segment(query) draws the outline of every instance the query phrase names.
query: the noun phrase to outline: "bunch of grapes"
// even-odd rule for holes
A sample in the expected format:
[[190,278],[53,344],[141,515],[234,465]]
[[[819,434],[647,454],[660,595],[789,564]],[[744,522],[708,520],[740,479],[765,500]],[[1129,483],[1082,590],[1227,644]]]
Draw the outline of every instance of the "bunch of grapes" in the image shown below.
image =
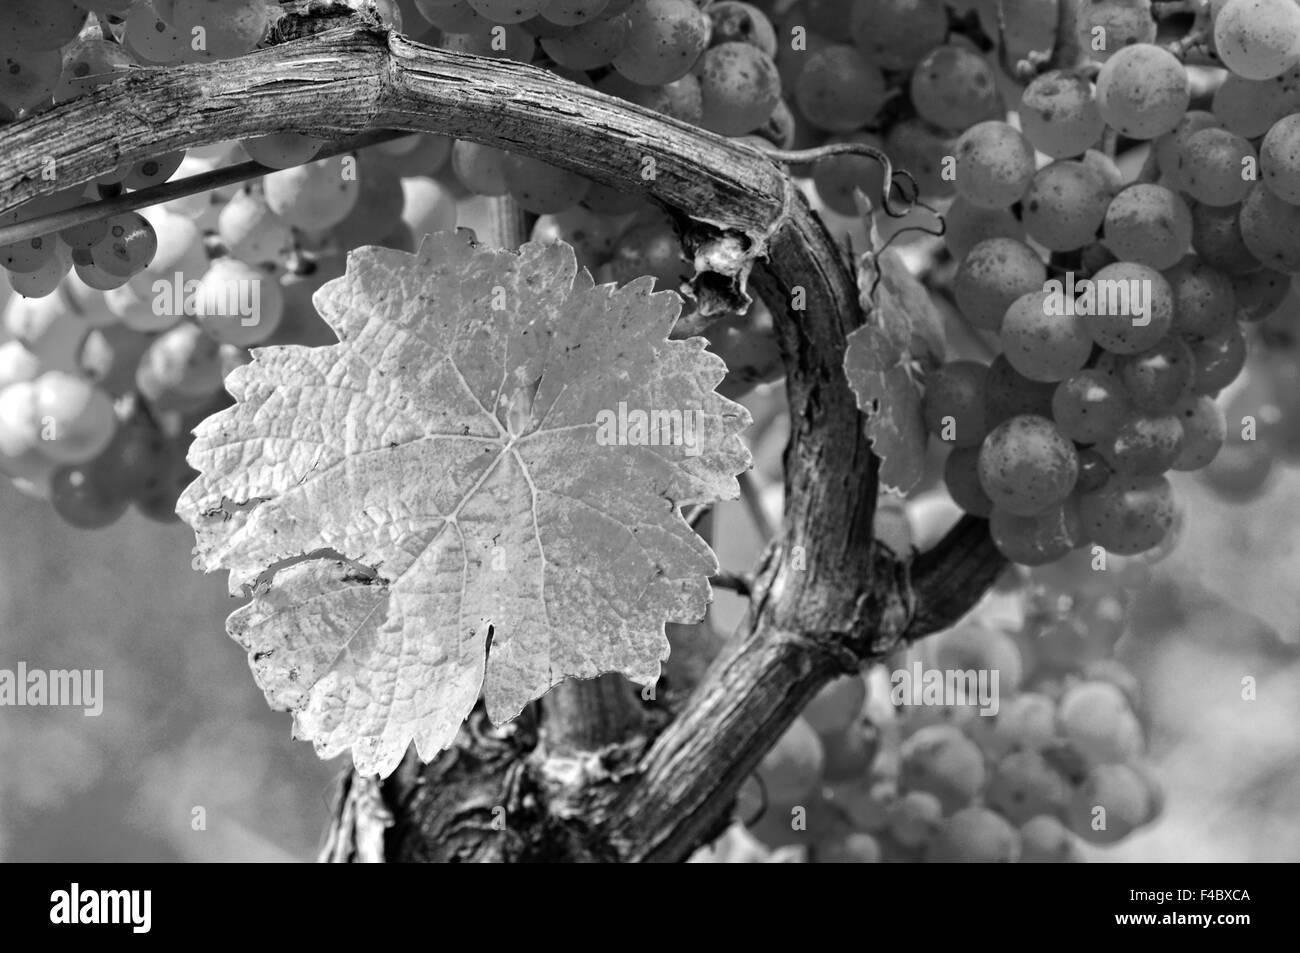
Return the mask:
[[[1081,862],[1084,845],[1113,845],[1157,819],[1163,796],[1144,759],[1148,726],[1137,680],[1113,654],[1126,632],[1127,605],[1151,573],[1146,559],[1117,560],[1104,571],[1093,571],[1080,553],[1048,567],[1010,572],[1005,583],[960,625],[906,650],[864,674],[840,677],[818,694],[762,761],[737,805],[738,823],[695,859],[713,862],[788,861],[839,862]],[[966,672],[966,698],[926,693],[915,675],[929,672],[944,680]],[[910,532],[904,511],[890,508],[876,518],[881,538],[906,539]]]

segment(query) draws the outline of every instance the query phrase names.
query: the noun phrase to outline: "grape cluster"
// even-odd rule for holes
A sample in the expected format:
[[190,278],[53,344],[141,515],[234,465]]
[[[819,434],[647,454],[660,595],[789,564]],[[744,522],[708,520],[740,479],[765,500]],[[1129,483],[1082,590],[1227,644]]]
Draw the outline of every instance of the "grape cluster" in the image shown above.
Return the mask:
[[[953,261],[952,298],[964,321],[997,352],[991,359],[963,356],[936,369],[927,380],[924,415],[928,430],[950,449],[943,470],[947,489],[961,509],[989,520],[994,543],[1009,560],[1031,566],[1053,562],[1080,548],[1132,556],[1166,544],[1178,511],[1170,471],[1202,471],[1205,481],[1261,485],[1268,472],[1268,445],[1236,433],[1239,416],[1224,413],[1262,321],[1294,319],[1293,307],[1284,307],[1294,273],[1300,270],[1300,133],[1300,32],[1300,7],[1291,1],[1230,0],[1207,9],[1210,50],[1226,68],[1198,68],[1197,83],[1172,49],[1158,43],[1149,3],[1087,4],[1079,30],[1086,62],[1025,77],[1013,115],[997,103],[994,118],[980,117],[969,100],[946,111],[943,105],[973,94],[971,80],[937,96],[933,89],[948,76],[972,76],[990,57],[943,47],[926,56],[931,75],[911,78],[912,104],[921,117],[951,137],[952,182],[946,248]],[[1210,87],[1193,102],[1193,88]]]
[[[1082,845],[1111,846],[1156,819],[1162,808],[1162,793],[1144,760],[1147,724],[1137,680],[1112,653],[1126,632],[1127,605],[1151,573],[1145,559],[1117,560],[1104,572],[1092,572],[1083,554],[1073,554],[1047,568],[1016,571],[974,614],[955,627],[895,656],[888,664],[831,682],[812,700],[761,763],[737,807],[738,824],[695,859],[705,861],[810,860],[816,862],[1080,862]],[[997,673],[996,714],[981,715],[981,701],[903,694],[898,673],[912,673],[920,671]],[[880,525],[892,515],[884,510],[877,520],[880,536],[908,538],[908,527]]]

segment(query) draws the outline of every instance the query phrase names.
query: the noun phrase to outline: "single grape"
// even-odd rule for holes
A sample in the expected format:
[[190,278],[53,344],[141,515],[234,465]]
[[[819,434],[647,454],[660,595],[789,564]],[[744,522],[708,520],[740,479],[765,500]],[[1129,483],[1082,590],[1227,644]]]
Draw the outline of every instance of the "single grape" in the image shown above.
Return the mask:
[[1153,346],[1165,336],[1172,327],[1174,302],[1172,290],[1163,276],[1153,268],[1131,261],[1123,261],[1105,267],[1093,276],[1091,288],[1095,290],[1095,300],[1083,308],[1089,315],[1086,323],[1096,344],[1115,354],[1133,354]]
[[1169,284],[1174,298],[1173,332],[1193,339],[1214,334],[1223,329],[1237,317],[1237,301],[1233,280],[1194,255],[1189,255],[1163,274]]
[[[1260,269],[1235,277],[1231,283],[1236,307],[1235,316],[1238,321],[1255,322],[1266,320],[1281,308],[1291,288],[1290,276],[1265,268]],[[1214,330],[1216,334],[1227,327],[1226,323]]]
[[149,265],[158,249],[157,236],[152,224],[137,212],[127,212],[107,219],[106,235],[89,249],[91,260],[95,267],[110,275],[126,279],[142,271]]
[[307,163],[317,154],[324,145],[324,141],[298,133],[278,133],[247,139],[241,142],[242,149],[248,158],[272,169],[281,170],[287,169]]
[[985,381],[985,425],[992,428],[1014,416],[1031,415],[1050,417],[1054,387],[1051,383],[1030,380],[1014,368],[1004,354],[998,354],[990,364]]
[[68,524],[79,529],[96,529],[106,527],[117,521],[125,512],[129,505],[128,500],[112,497],[96,480],[93,466],[61,466],[53,472],[50,478],[50,501],[56,513]]
[[5,18],[0,24],[0,51],[36,51],[53,50],[73,41],[86,21],[86,9],[65,0],[41,0],[35,3],[12,3],[6,5]]
[[976,244],[962,261],[953,282],[953,294],[963,314],[977,327],[998,332],[1008,307],[1020,297],[1043,290],[1047,275],[1046,266],[1037,253],[1020,241],[1008,238],[991,238]]
[[979,447],[957,447],[946,457],[944,469],[944,483],[954,503],[964,511],[976,517],[987,518],[994,506],[980,483],[978,467]]
[[1024,823],[1020,828],[1021,846],[1020,863],[1074,863],[1082,861],[1077,847],[1068,827],[1055,816],[1037,816]]
[[71,269],[71,259],[65,250],[59,250],[48,258],[37,268],[28,272],[12,274],[9,279],[9,284],[15,293],[30,298],[42,298],[55,292]]
[[865,60],[856,48],[846,44],[834,44],[811,55],[799,76],[794,91],[796,102],[804,118],[816,128],[832,132],[851,132],[860,128],[876,116],[886,99],[887,87],[879,67]]
[[1037,291],[1021,296],[1007,308],[1000,330],[1000,338],[1005,356],[1017,371],[1031,380],[1050,382],[1061,381],[1083,368],[1092,352],[1093,341],[1088,328],[1088,318],[1081,314],[1069,312],[1062,295],[1053,292]]
[[834,839],[819,847],[816,857],[817,863],[879,863],[882,859],[882,849],[878,841],[872,835],[861,832],[854,832],[846,835],[841,839]]
[[904,789],[930,793],[938,799],[947,813],[968,805],[985,784],[985,765],[979,749],[956,726],[937,724],[921,728],[901,744],[902,766],[899,782]]
[[182,310],[175,307],[178,291],[182,293],[188,280],[198,280],[207,269],[208,257],[203,241],[203,234],[197,222],[159,207],[146,209],[142,213],[154,231],[158,248],[144,269],[130,277],[129,286],[140,298],[152,300],[156,309],[168,308],[178,317]]
[[1051,421],[1040,416],[1020,415],[999,424],[990,432],[981,449],[979,465],[981,484],[995,505],[1017,515],[1033,515],[1062,500],[1072,491],[1077,476],[1078,458],[1074,445],[1062,435]]
[[1081,542],[1083,536],[1076,506],[1068,500],[1048,507],[1032,515],[1018,515],[995,506],[989,518],[990,536],[998,550],[1008,561],[1028,566],[1040,566],[1056,561],[1065,556]]
[[253,265],[278,261],[291,247],[293,237],[291,229],[272,211],[262,195],[250,189],[244,189],[237,193],[225,206],[219,214],[217,232],[230,254]]
[[992,208],[1005,207],[1017,202],[1027,190],[1035,172],[1033,149],[1019,131],[1004,121],[985,121],[972,126],[958,139],[955,150],[956,162],[956,190],[969,201],[979,206]]
[[473,193],[486,196],[503,196],[507,192],[506,177],[507,153],[489,146],[458,139],[452,148],[452,166],[458,180]]
[[1018,113],[1024,135],[1035,149],[1053,158],[1071,158],[1081,154],[1100,140],[1104,125],[1091,83],[1076,73],[1053,69],[1034,78],[1022,93]]
[[219,343],[248,347],[262,343],[276,330],[283,314],[283,297],[276,277],[235,258],[222,258],[214,261],[202,280],[195,294],[196,310],[199,326]]
[[612,61],[614,68],[630,80],[646,85],[663,85],[688,73],[709,44],[712,26],[709,16],[689,0],[634,0],[626,13],[629,23],[627,43]]
[[1166,411],[1190,392],[1194,370],[1194,362],[1190,347],[1181,337],[1172,334],[1166,336],[1150,348],[1135,354],[1120,357],[1117,362],[1120,380],[1135,407],[1144,411],[1158,413]]
[[62,57],[57,50],[20,50],[0,52],[0,103],[15,112],[38,109],[51,104],[62,72]]
[[1268,80],[1280,75],[1300,62],[1300,10],[1292,0],[1228,0],[1219,9],[1214,19],[1214,48],[1224,65],[1235,74],[1251,80]]
[[1260,263],[1266,267],[1290,274],[1300,273],[1300,205],[1293,205],[1280,199],[1263,183],[1257,183],[1245,197],[1240,215],[1243,242]]
[[861,715],[866,696],[866,683],[859,675],[845,675],[833,680],[819,691],[802,711],[801,716],[819,734],[832,734],[846,729],[855,724]]
[[1177,194],[1162,186],[1146,183],[1135,183],[1117,194],[1107,208],[1104,221],[1104,242],[1122,260],[1137,262],[1159,270],[1170,268],[1182,258],[1190,245],[1193,225],[1190,210]]
[[505,177],[507,188],[524,210],[538,214],[550,214],[562,211],[581,201],[590,186],[590,181],[580,175],[527,156],[508,154],[505,164]]
[[729,42],[712,47],[704,53],[695,69],[702,98],[702,125],[711,131],[728,136],[743,135],[760,126],[771,114],[781,96],[780,79],[773,60],[755,46],[740,42]]
[[945,45],[931,50],[913,70],[910,82],[910,94],[913,105],[921,118],[947,130],[965,129],[974,121],[991,118],[998,107],[998,93],[993,69],[983,57],[963,46]]
[[1172,469],[1182,471],[1194,471],[1207,467],[1215,458],[1226,440],[1226,422],[1223,409],[1209,396],[1187,396],[1175,406],[1172,412],[1179,420],[1183,429],[1183,442],[1181,450],[1172,465]]
[[0,266],[12,274],[20,274],[34,272],[45,266],[53,259],[57,257],[58,245],[58,236],[52,234],[18,241],[0,247]]
[[1066,437],[1083,444],[1093,444],[1112,436],[1131,413],[1128,397],[1119,380],[1096,370],[1085,369],[1064,380],[1057,386],[1052,399],[1052,416],[1057,426]]
[[1138,43],[1119,49],[1104,63],[1096,81],[1097,101],[1103,119],[1120,133],[1132,139],[1153,139],[1174,129],[1186,111],[1190,98],[1189,83],[1185,67],[1173,54],[1161,47],[1148,43]]
[[133,53],[148,63],[163,65],[189,60],[191,56],[189,33],[161,18],[151,3],[141,2],[134,5],[124,24],[123,44]]
[[740,42],[752,45],[770,57],[775,57],[777,49],[777,40],[775,30],[768,16],[756,6],[737,0],[719,0],[708,5],[705,9],[712,23],[712,44],[718,45],[730,42]]
[[421,176],[405,177],[400,180],[402,203],[401,220],[410,230],[418,245],[425,235],[454,230],[457,224],[457,202],[451,192],[439,181]]
[[1277,120],[1266,134],[1260,148],[1260,170],[1263,182],[1275,196],[1292,205],[1300,204],[1300,114],[1293,114]]
[[1161,414],[1137,412],[1123,422],[1113,436],[1097,444],[1096,448],[1117,475],[1128,477],[1157,477],[1171,468],[1183,448],[1183,430],[1178,418],[1172,414]]
[[1239,222],[1239,206],[1216,207],[1195,203],[1191,207],[1193,224],[1192,244],[1195,251],[1207,264],[1231,276],[1241,275],[1259,268],[1259,262],[1246,246],[1242,238]]
[[802,718],[797,718],[762,759],[756,771],[764,786],[764,792],[769,803],[793,804],[813,793],[822,781],[823,753],[821,742],[815,730]]
[[268,174],[263,179],[264,194],[268,207],[288,225],[311,231],[320,231],[339,223],[351,212],[358,199],[360,189],[354,162],[350,157],[336,156]]
[[[886,69],[901,70],[915,66],[927,52],[943,43],[948,31],[948,17],[942,0],[853,0],[848,27],[853,40],[865,57]],[[841,19],[834,24],[841,31],[845,24]]]
[[193,38],[191,48],[200,43],[198,50],[215,59],[229,59],[248,53],[265,37],[271,22],[272,16],[266,0],[176,0],[169,22]]
[[1196,201],[1215,206],[1235,205],[1244,199],[1254,179],[1256,158],[1254,147],[1246,140],[1225,129],[1207,128],[1189,135],[1184,142],[1179,160],[1177,181]]
[[863,724],[856,724],[837,732],[821,734],[824,756],[823,779],[828,782],[843,781],[862,776],[870,767],[879,750],[878,738],[875,732]]
[[38,449],[52,461],[67,464],[79,464],[90,460],[102,452],[111,440],[116,426],[116,421],[111,400],[105,392],[86,379],[61,371],[48,371],[33,381],[36,414],[41,428]]
[[1093,241],[1105,218],[1111,197],[1100,177],[1080,162],[1067,160],[1055,162],[1037,171],[1022,201],[1024,229],[1030,237],[1052,251],[1072,251],[1083,247]]
[[1199,395],[1216,394],[1235,380],[1245,365],[1246,355],[1246,338],[1238,325],[1232,324],[1215,334],[1190,343],[1195,367],[1192,386],[1193,392]]
[[1080,6],[1076,24],[1076,35],[1079,48],[1089,54],[1094,61],[1106,61],[1116,52],[1134,44],[1150,44],[1156,39],[1157,27],[1152,13],[1150,0],[1094,0]]
[[1214,94],[1211,104],[1211,111],[1229,131],[1246,139],[1254,139],[1264,135],[1274,123],[1300,107],[1300,95],[1279,80],[1252,81],[1230,73]]
[[1116,475],[1100,490],[1081,495],[1079,499],[1079,510],[1084,529],[1091,538],[1111,553],[1121,555],[1137,555],[1155,547],[1163,540],[1173,523],[1174,505],[1171,486],[1164,476],[1133,477]]
[[985,804],[1001,814],[1014,824],[1021,825],[1040,815],[1063,818],[1069,805],[1072,793],[1065,781],[1038,751],[1029,750],[1010,753],[1000,761],[991,776],[985,794]]
[[146,159],[133,163],[122,183],[126,188],[136,190],[148,188],[168,181],[180,167],[185,158],[185,150],[178,150],[167,154]]
[[[591,70],[608,65],[628,46],[631,30],[631,23],[627,15],[619,13],[587,22],[559,36],[541,38],[540,43],[546,54],[562,67],[581,70]],[[660,85],[653,82],[645,85]]]
[[960,809],[950,816],[929,846],[925,856],[928,862],[1014,863],[1018,858],[1020,853],[1019,833],[998,814],[983,807],[971,806]]
[[192,406],[197,400],[205,400],[221,389],[223,380],[219,356],[220,343],[205,334],[197,325],[185,322],[159,336],[141,358],[136,376],[137,388],[148,399],[162,405]]
[[910,791],[897,800],[889,809],[889,830],[895,840],[908,849],[923,849],[934,839],[943,823],[944,812],[941,801],[930,792]]
[[960,360],[947,363],[928,376],[922,410],[927,430],[940,439],[957,447],[976,447],[981,443],[988,431],[985,421],[987,366],[976,361]]

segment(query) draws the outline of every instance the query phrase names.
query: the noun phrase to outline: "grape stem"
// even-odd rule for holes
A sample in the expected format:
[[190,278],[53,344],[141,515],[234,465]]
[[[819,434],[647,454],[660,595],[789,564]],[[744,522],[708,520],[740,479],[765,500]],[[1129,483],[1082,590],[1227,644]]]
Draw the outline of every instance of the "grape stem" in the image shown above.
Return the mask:
[[[770,308],[785,363],[790,420],[783,522],[756,568],[748,616],[680,707],[648,720],[591,771],[565,771],[546,757],[527,718],[492,729],[475,713],[449,754],[425,765],[406,763],[380,786],[392,819],[383,841],[388,859],[680,861],[726,826],[734,795],[765,753],[824,684],[956,621],[978,601],[1004,567],[983,521],[964,519],[932,551],[905,562],[872,540],[880,462],[871,452],[856,401],[842,369],[847,336],[864,322],[851,266],[787,172],[756,150],[524,64],[434,49],[345,18],[334,5],[329,27],[313,34],[298,22],[298,37],[234,60],[132,71],[91,94],[0,128],[0,212],[35,196],[93,180],[129,161],[215,142],[290,131],[330,139],[384,129],[439,133],[525,154],[673,207],[687,218],[686,252],[698,264],[697,298],[744,308],[752,287]],[[505,805],[512,824],[505,835],[484,820],[484,805]],[[57,183],[41,176],[50,155],[59,157]]]

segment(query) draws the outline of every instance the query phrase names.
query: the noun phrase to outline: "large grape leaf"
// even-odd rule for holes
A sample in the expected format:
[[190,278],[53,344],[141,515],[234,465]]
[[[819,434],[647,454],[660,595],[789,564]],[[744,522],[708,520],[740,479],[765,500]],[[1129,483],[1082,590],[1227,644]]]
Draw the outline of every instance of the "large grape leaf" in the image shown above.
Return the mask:
[[[664,622],[695,623],[705,614],[717,560],[680,515],[684,504],[739,496],[735,475],[751,463],[739,434],[750,420],[745,409],[713,392],[726,370],[702,339],[666,340],[681,307],[674,293],[651,293],[652,279],[595,287],[566,244],[526,244],[519,253],[480,248],[453,234],[428,237],[417,255],[367,246],[350,254],[345,276],[323,285],[313,300],[340,340],[330,347],[264,347],[226,380],[238,403],[201,424],[188,459],[202,474],[185,492],[177,510],[195,529],[202,568],[230,570],[231,591],[251,593],[251,602],[231,615],[228,630],[247,649],[255,676],[273,706],[295,712],[295,727],[325,758],[350,750],[359,771],[388,774],[412,742],[426,760],[449,743],[481,692],[494,721],[510,718],[566,677],[618,671],[643,684],[655,680],[668,650]],[[699,425],[697,439],[678,429],[678,445],[611,445],[597,425],[602,410],[617,413],[622,403],[628,411],[676,412]]]
[[849,335],[843,366],[859,407],[867,417],[865,427],[875,455],[881,459],[880,480],[886,486],[906,493],[923,477],[928,437],[922,414],[923,383],[918,364],[931,364],[943,359],[942,322],[926,289],[910,272],[895,250],[864,253],[859,268],[860,302],[868,321]]

